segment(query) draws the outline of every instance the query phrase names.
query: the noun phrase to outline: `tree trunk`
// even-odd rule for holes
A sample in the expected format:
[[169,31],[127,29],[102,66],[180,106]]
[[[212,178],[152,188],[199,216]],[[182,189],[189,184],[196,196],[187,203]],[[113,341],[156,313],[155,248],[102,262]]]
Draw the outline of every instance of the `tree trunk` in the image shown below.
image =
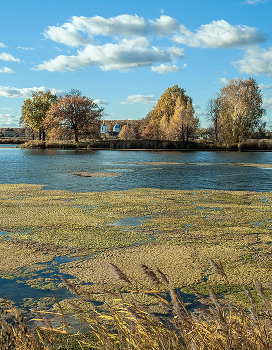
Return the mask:
[[76,129],[74,129],[75,142],[78,142],[78,130]]
[[42,141],[45,141],[45,131],[43,129],[42,134]]

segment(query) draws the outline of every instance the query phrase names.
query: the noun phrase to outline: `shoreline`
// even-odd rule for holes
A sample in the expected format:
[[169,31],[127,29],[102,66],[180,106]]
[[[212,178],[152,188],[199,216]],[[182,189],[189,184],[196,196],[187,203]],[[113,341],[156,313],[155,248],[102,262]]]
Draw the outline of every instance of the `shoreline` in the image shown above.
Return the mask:
[[122,150],[145,151],[201,151],[223,151],[250,152],[254,151],[263,152],[272,152],[272,140],[268,139],[262,140],[249,140],[244,142],[226,145],[216,143],[192,142],[184,143],[180,141],[150,140],[121,140],[115,139],[113,140],[92,140],[75,142],[73,141],[44,141],[36,140],[25,142],[20,144],[23,149],[31,148],[29,149],[38,148],[43,149],[50,148],[55,149],[100,150]]

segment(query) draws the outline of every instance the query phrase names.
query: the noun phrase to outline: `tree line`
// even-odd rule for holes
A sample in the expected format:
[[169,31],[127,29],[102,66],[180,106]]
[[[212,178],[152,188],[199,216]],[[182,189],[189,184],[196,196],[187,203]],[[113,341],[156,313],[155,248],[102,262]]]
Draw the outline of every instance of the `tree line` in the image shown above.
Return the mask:
[[[72,139],[76,142],[83,139],[91,139],[100,138],[100,128],[104,109],[99,107],[93,100],[82,95],[79,90],[72,89],[68,94],[58,97],[52,93],[39,91],[33,94],[31,98],[25,100],[22,107],[22,116],[19,123],[39,132],[40,139],[45,140],[46,134],[49,139]],[[210,124],[209,129],[210,138],[215,141],[228,144],[241,141],[249,136],[252,132],[265,129],[265,124],[262,119],[266,112],[262,105],[262,96],[258,85],[253,78],[245,79],[238,78],[232,80],[222,88],[215,98],[209,100],[206,107],[207,119]],[[142,139],[179,140],[186,143],[195,139],[200,133],[200,122],[195,112],[192,98],[186,94],[185,90],[176,85],[166,89],[166,90],[146,117],[140,120],[114,121],[105,121],[109,130],[117,122],[121,128],[119,139]]]

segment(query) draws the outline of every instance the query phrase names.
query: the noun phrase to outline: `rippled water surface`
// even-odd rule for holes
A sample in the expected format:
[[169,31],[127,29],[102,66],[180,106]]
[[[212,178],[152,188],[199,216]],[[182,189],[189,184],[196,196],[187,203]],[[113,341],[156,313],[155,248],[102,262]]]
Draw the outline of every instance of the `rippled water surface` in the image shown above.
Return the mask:
[[[150,188],[188,190],[199,189],[245,190],[254,191],[272,191],[272,168],[257,168],[256,164],[272,164],[272,152],[229,152],[195,151],[182,152],[174,151],[130,151],[108,150],[25,150],[13,146],[1,145],[0,150],[0,183],[29,183],[46,185],[48,189],[63,189],[76,192],[84,192],[118,190],[124,190],[143,187]],[[116,177],[88,177],[76,176],[72,172],[102,172],[117,173],[121,175]],[[255,166],[237,166],[238,163],[255,164]]]

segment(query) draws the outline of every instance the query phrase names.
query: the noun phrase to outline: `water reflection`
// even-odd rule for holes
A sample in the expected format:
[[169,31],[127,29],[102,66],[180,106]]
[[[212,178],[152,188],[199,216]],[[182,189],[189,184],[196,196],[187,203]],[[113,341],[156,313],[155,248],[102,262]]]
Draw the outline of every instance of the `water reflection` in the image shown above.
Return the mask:
[[[271,191],[272,179],[267,169],[255,167],[236,166],[237,163],[272,164],[272,152],[233,152],[193,151],[187,152],[169,151],[135,151],[103,150],[25,150],[14,147],[0,147],[0,183],[29,183],[46,185],[48,189],[60,189],[78,192],[84,192],[118,190],[124,190],[141,187],[146,188],[175,189],[187,190],[200,189],[241,190],[256,191]],[[87,178],[74,176],[73,172],[109,172],[120,173],[119,177],[96,178],[92,177]],[[138,164],[143,162],[150,163],[165,163],[158,165]]]

